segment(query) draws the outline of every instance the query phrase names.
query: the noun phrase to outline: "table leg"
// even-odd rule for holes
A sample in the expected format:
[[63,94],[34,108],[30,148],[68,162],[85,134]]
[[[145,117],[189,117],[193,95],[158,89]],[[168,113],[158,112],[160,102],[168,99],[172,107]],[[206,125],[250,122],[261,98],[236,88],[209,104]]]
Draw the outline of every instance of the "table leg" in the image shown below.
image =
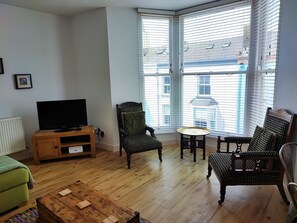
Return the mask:
[[196,136],[190,136],[190,139],[191,149],[193,153],[194,158],[193,159],[194,162],[196,162]]
[[202,141],[203,147],[202,145],[203,153],[203,160],[205,160],[205,156],[206,144],[206,137],[204,134],[203,139],[203,143]]
[[181,134],[180,141],[180,158],[183,159],[183,134]]

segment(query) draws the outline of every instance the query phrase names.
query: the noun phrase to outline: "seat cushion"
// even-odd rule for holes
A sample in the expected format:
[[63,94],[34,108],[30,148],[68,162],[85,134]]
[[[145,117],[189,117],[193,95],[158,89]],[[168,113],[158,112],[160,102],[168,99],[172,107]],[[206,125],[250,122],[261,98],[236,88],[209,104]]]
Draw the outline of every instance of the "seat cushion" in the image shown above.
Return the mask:
[[275,141],[276,134],[273,132],[267,129],[257,126],[254,132],[254,134],[249,144],[248,151],[261,151],[272,150],[274,145]]
[[162,145],[160,141],[155,138],[150,136],[146,134],[141,134],[143,135],[138,135],[130,136],[126,137],[124,143],[124,149],[125,149],[127,153],[134,153],[158,149],[162,148]]
[[[227,184],[231,184],[231,155],[227,153],[214,153],[209,155],[209,164],[212,166],[213,170],[218,178],[220,182]],[[274,174],[268,174],[264,172],[258,173],[244,173],[240,172],[235,175],[236,184],[252,184],[252,182],[256,182],[256,184],[258,184],[270,182],[270,183],[274,182],[278,182],[278,173]],[[254,166],[254,162],[248,160],[247,164],[247,168],[252,169]],[[242,162],[240,161],[241,162],[236,162],[235,166],[236,166],[237,170],[242,168]]]
[[146,128],[145,119],[145,112],[143,111],[138,111],[134,112],[123,112],[122,114],[123,128],[125,132],[126,135],[132,135],[145,134],[146,131],[145,126]]
[[23,184],[27,184],[29,181],[29,174],[26,168],[17,168],[17,169],[11,170],[0,174],[0,193],[4,191],[18,186]]

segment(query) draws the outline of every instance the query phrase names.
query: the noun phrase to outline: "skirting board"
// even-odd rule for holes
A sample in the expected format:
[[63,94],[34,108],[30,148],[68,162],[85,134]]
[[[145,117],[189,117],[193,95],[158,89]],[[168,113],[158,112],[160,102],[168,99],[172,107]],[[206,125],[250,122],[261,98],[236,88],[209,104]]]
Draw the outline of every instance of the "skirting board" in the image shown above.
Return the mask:
[[[113,152],[118,152],[119,150],[119,144],[115,145],[110,145],[102,143],[100,143],[96,145],[96,148],[98,148],[106,150]],[[162,143],[164,146],[169,145],[174,145],[179,144],[179,141],[173,140],[169,140],[167,141],[162,141]]]
[[[106,150],[113,152],[118,152],[119,150],[119,145],[114,145],[114,146],[101,143],[100,142],[97,146],[97,148],[98,148]],[[207,142],[206,144],[208,153],[209,152],[215,152],[216,150],[216,139],[212,138],[207,138]],[[169,140],[167,141],[162,141],[163,146],[172,145],[179,145],[180,141],[173,140]]]

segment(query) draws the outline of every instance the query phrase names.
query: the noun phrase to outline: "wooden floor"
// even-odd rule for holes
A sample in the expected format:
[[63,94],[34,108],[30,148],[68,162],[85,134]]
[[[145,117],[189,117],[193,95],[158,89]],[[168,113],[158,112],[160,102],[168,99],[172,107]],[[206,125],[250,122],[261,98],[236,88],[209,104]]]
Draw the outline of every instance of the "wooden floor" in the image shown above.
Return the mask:
[[202,160],[202,153],[198,152],[197,162],[193,163],[193,158],[189,151],[185,151],[183,161],[179,157],[179,146],[166,146],[163,150],[163,162],[159,163],[157,152],[153,151],[132,155],[131,170],[127,169],[125,152],[121,158],[118,153],[101,150],[97,152],[97,158],[79,158],[46,162],[35,166],[32,161],[26,162],[30,169],[37,183],[30,193],[30,200],[27,205],[1,216],[0,222],[21,211],[35,204],[36,198],[60,187],[80,180],[88,185],[135,210],[139,211],[141,216],[155,223],[182,223],[186,222],[205,223],[251,223],[264,222],[279,223],[284,222],[288,208],[283,202],[279,193],[275,186],[231,186],[227,188],[225,201],[222,206],[218,205],[219,193],[219,182],[214,174],[208,179],[206,178],[207,170],[207,160]]

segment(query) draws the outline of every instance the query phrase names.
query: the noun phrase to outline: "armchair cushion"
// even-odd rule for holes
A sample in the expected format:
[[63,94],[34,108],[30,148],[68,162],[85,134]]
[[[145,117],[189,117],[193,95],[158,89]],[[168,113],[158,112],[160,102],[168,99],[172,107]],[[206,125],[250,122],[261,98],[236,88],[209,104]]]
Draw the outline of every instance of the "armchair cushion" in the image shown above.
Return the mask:
[[143,111],[138,111],[134,112],[123,112],[122,114],[123,126],[125,133],[127,136],[134,135],[145,134],[146,130],[145,117],[145,112]]
[[157,149],[162,148],[162,145],[160,141],[155,138],[150,136],[146,134],[141,134],[143,135],[132,135],[125,137],[124,143],[126,152],[130,153],[134,153],[147,151]]
[[255,128],[254,134],[249,144],[248,151],[261,151],[272,150],[273,146],[274,146],[276,134],[273,132],[267,129],[257,126],[256,125],[256,130]]

